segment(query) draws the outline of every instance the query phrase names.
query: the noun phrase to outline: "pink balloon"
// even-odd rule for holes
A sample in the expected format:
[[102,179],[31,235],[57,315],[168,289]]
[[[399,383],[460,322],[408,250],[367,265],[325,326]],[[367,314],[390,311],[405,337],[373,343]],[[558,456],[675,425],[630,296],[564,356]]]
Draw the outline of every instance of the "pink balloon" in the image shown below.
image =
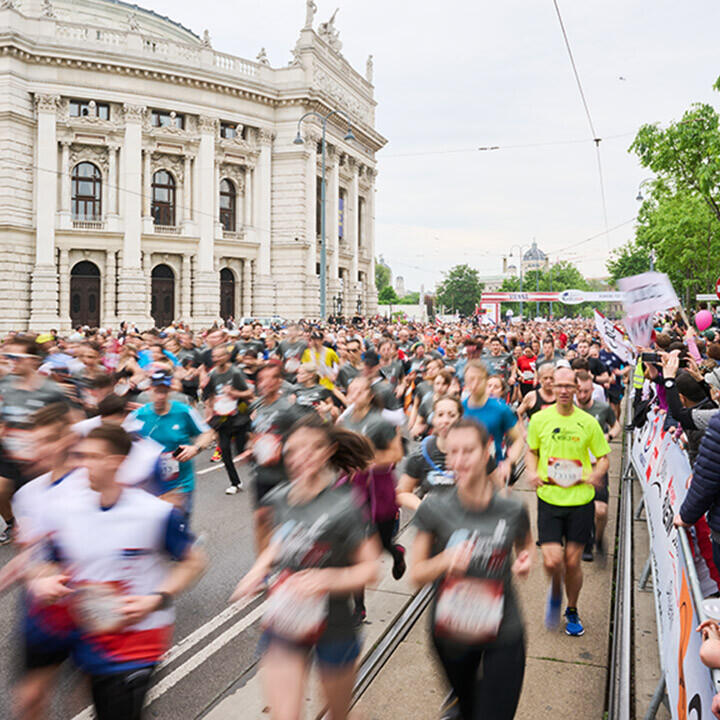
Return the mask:
[[706,310],[702,310],[697,312],[694,319],[697,327],[700,332],[704,331],[710,327],[713,321],[713,317],[710,311]]

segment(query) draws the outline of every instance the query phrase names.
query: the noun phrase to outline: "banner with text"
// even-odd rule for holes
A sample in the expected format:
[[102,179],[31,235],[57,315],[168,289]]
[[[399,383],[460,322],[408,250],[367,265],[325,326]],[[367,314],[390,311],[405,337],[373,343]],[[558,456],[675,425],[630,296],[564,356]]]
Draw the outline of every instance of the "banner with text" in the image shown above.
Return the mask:
[[617,355],[623,362],[628,363],[632,362],[634,358],[634,349],[624,338],[624,334],[621,328],[620,328],[598,311],[594,309],[594,315],[595,325],[609,350]]
[[[688,458],[671,433],[664,430],[665,413],[652,411],[644,428],[635,431],[631,451],[631,459],[643,490],[644,502],[650,536],[651,556],[662,668],[665,675],[673,720],[686,720],[691,717],[711,717],[711,704],[715,693],[710,671],[700,660],[701,635],[695,631],[699,623],[692,595],[688,573],[680,547],[678,531],[673,524],[673,519],[685,497],[692,473]],[[718,591],[718,585],[710,574],[709,531],[704,519],[687,533],[695,556],[695,565],[703,597]]]

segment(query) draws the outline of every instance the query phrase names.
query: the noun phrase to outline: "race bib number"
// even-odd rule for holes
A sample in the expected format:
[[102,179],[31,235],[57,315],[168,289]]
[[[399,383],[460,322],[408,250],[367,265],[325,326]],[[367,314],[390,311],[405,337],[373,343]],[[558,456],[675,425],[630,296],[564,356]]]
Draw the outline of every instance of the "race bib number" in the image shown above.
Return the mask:
[[106,582],[104,583],[88,583],[80,585],[75,591],[72,597],[72,611],[78,625],[89,633],[106,633],[115,632],[123,626],[123,617],[121,613],[122,593],[116,583]]
[[289,358],[285,363],[285,369],[287,373],[294,374],[298,371],[301,363],[297,358]]
[[257,437],[253,444],[253,455],[257,463],[262,466],[268,466],[277,464],[280,461],[282,453],[282,445],[279,437],[271,433],[265,433]]
[[454,474],[450,471],[444,473],[435,470],[428,472],[426,476],[428,484],[432,487],[451,487],[455,485]]
[[301,595],[294,589],[291,580],[293,573],[284,570],[271,588],[262,622],[263,627],[279,637],[301,644],[313,644],[319,639],[325,628],[327,621],[329,596],[327,594],[306,596]]
[[179,475],[179,461],[169,452],[163,452],[160,457],[160,471],[163,482],[171,481],[177,479]]
[[442,583],[439,590],[435,613],[435,631],[439,634],[467,644],[476,644],[488,642],[497,637],[504,613],[504,597],[502,581],[473,578],[446,578]]
[[19,462],[28,462],[34,457],[31,431],[17,428],[7,428],[2,439],[4,448],[6,449],[11,458]]
[[527,370],[522,372],[522,377],[524,381],[529,382],[533,381],[534,377],[534,373],[529,370]]
[[213,409],[216,415],[225,416],[233,414],[237,411],[237,401],[231,397],[223,395],[215,399],[213,405]]
[[583,468],[581,461],[550,457],[548,460],[548,480],[557,485],[564,487],[570,487],[582,482]]

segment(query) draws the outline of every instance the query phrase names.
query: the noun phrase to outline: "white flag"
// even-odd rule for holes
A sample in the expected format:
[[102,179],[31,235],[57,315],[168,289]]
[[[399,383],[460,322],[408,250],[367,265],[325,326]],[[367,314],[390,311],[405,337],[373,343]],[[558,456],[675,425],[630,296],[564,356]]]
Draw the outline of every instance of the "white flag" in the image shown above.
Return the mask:
[[595,325],[608,349],[620,358],[623,362],[628,363],[633,361],[634,353],[632,346],[624,339],[622,331],[600,312],[594,309]]

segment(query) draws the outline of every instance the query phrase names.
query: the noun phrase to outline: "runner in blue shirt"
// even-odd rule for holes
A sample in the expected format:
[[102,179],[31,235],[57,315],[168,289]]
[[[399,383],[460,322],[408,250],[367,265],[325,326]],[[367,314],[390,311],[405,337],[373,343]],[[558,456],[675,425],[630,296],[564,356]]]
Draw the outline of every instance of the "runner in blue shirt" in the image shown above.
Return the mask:
[[[493,439],[496,459],[498,463],[497,477],[502,484],[506,485],[510,476],[512,465],[518,461],[523,453],[525,445],[524,433],[517,421],[516,415],[507,404],[498,399],[490,397],[487,392],[488,371],[483,361],[471,360],[467,365],[465,372],[465,386],[469,394],[463,402],[464,416],[472,419],[484,426]],[[507,435],[507,458],[501,446]]]
[[191,460],[213,442],[214,433],[193,407],[169,400],[172,378],[169,374],[159,371],[151,377],[153,402],[146,404],[135,412],[135,417],[140,425],[136,429],[140,435],[151,438],[164,447],[164,451],[161,456],[161,486],[155,494],[172,503],[189,517],[192,509],[192,494],[195,482],[194,464]]

